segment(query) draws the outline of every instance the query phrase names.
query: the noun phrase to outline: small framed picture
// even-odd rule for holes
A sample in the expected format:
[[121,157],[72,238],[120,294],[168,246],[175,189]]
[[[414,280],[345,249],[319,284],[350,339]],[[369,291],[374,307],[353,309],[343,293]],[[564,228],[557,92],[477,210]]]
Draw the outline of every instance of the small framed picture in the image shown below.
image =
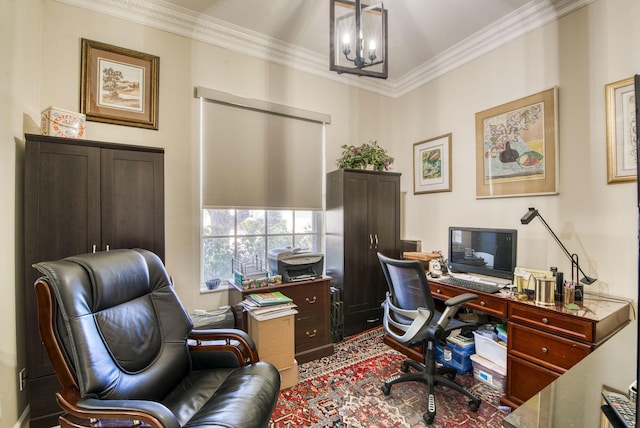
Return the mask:
[[608,184],[637,181],[637,168],[638,142],[635,121],[635,102],[634,81],[633,77],[605,85],[606,105],[607,158],[607,180]]
[[81,90],[80,109],[88,121],[93,121],[158,130],[158,124],[159,57],[91,40],[81,39]]
[[440,192],[448,192],[452,191],[451,164],[451,154],[452,134],[448,133],[431,139],[419,142],[414,144],[414,194],[420,194]]

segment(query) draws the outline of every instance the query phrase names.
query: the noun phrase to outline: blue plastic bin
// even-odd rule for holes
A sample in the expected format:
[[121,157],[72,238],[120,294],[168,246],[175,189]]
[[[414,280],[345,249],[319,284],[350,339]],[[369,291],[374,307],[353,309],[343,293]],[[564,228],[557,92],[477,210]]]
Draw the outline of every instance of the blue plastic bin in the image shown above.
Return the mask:
[[[466,373],[472,370],[473,366],[470,356],[475,354],[475,345],[471,345],[463,347],[448,342],[444,346],[437,342],[436,343],[436,360],[440,363],[447,367],[450,367],[456,369],[457,373],[460,374]],[[451,350],[451,359],[448,361],[445,360],[444,355],[445,354],[444,350],[445,346]]]

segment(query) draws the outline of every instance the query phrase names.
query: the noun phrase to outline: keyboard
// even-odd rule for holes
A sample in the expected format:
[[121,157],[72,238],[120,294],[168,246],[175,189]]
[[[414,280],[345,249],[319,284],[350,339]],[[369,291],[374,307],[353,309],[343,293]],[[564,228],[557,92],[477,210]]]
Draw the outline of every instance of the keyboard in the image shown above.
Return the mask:
[[437,280],[442,283],[456,286],[486,293],[492,294],[500,291],[503,288],[499,286],[471,280],[453,277],[450,277]]

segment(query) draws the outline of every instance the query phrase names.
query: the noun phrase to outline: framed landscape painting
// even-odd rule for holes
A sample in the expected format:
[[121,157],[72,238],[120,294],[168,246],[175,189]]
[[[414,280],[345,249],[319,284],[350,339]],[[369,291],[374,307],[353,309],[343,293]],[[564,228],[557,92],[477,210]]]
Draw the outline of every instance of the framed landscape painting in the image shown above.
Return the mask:
[[483,111],[476,114],[476,198],[483,198],[557,194],[557,155],[558,151],[557,130],[557,87]]
[[447,192],[452,190],[451,179],[451,151],[452,133],[444,135],[420,142],[414,144],[414,194],[421,194],[439,192]]
[[91,40],[81,39],[81,91],[80,109],[86,116],[86,120],[151,129],[158,129],[158,97],[159,75],[159,57]]

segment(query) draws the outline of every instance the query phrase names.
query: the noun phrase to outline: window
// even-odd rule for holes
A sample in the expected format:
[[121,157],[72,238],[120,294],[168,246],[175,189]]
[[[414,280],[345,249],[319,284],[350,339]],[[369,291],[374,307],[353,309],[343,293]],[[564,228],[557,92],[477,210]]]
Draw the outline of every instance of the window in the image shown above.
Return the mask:
[[268,264],[268,250],[290,246],[306,249],[313,252],[322,252],[322,211],[308,210],[279,210],[203,208],[202,251],[203,281],[213,278],[220,278],[224,280],[233,280],[232,259],[245,260],[258,256],[265,264],[266,268]]

